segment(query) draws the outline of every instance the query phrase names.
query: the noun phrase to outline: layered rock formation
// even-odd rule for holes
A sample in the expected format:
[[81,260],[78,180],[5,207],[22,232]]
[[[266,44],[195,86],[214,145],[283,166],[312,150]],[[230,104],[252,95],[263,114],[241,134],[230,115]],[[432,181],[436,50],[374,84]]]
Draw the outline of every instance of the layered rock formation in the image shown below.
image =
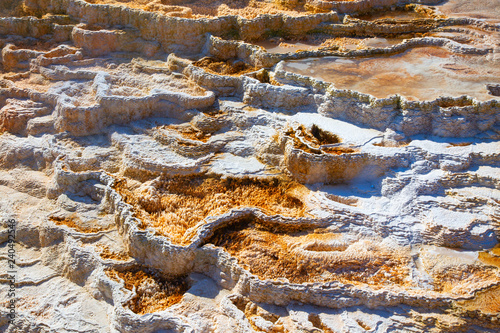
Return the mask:
[[499,19],[488,6],[469,15],[463,0],[445,2],[392,0],[247,2],[139,0],[10,0],[0,3],[0,207],[2,255],[0,329],[8,332],[497,332],[500,324],[500,248],[500,178]]

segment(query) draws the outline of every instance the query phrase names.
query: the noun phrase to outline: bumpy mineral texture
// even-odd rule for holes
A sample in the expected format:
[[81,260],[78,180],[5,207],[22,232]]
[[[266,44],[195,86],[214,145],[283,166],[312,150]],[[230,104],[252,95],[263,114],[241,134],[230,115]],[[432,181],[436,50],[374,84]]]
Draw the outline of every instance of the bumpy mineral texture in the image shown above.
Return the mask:
[[351,0],[236,0],[0,0],[0,302],[0,332],[144,332],[496,332],[500,331],[500,10],[498,0]]

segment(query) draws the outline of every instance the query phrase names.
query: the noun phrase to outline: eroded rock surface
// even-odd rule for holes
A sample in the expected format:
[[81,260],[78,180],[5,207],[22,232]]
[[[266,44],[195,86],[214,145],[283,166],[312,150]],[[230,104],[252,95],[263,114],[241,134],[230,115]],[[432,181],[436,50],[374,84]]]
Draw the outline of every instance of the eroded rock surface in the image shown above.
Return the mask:
[[131,0],[4,0],[0,5],[0,217],[1,221],[0,332],[497,332],[500,324],[500,92],[500,20],[497,7],[487,1],[331,0],[221,1]]

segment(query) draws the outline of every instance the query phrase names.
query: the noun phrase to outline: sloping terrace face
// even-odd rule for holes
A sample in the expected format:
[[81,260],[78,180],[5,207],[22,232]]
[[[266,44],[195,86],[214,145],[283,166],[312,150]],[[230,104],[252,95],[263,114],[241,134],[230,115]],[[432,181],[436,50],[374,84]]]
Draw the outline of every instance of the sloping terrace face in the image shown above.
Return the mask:
[[191,237],[196,233],[196,229],[202,227],[208,217],[217,217],[236,209],[256,208],[268,215],[278,215],[293,217],[302,217],[306,215],[306,208],[303,202],[294,194],[294,189],[301,185],[285,180],[276,179],[264,180],[240,179],[222,179],[218,177],[204,177],[187,176],[168,179],[163,179],[156,183],[154,187],[139,188],[132,192],[122,185],[118,185],[117,189],[124,197],[125,202],[132,204],[136,213],[142,220],[142,228],[152,227],[160,234],[166,236],[175,244],[187,245],[192,241]]

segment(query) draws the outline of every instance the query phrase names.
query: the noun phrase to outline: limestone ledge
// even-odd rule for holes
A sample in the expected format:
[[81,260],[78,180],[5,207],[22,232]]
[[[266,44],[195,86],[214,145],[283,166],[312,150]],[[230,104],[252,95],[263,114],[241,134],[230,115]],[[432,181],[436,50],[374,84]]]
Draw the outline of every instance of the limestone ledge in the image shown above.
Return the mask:
[[193,140],[184,138],[179,134],[170,130],[162,130],[158,132],[155,132],[154,137],[157,141],[172,148],[178,154],[188,157],[194,157],[206,155],[212,153],[216,153],[223,149],[228,142],[238,139],[238,137],[229,135],[219,136],[215,138],[211,138],[206,142],[201,142],[197,140]]
[[[376,110],[377,115],[369,118],[375,128],[382,129],[390,126],[408,135],[427,133],[443,136],[454,136],[475,135],[495,127],[498,122],[490,117],[498,107],[498,101],[480,102],[468,101],[469,106],[449,107],[442,111],[437,101],[432,101],[430,107],[438,110],[432,112],[432,116],[419,114],[429,113],[427,105],[416,105],[420,102],[407,102],[402,96],[378,101],[371,100],[370,106],[382,105],[371,109]],[[348,102],[349,108],[342,100],[346,92],[333,89],[330,84],[330,91],[323,97],[312,95],[304,90],[275,87],[264,87],[247,80],[245,85],[238,77],[220,76],[207,73],[190,65],[184,70],[191,78],[219,95],[225,96],[244,93],[245,101],[262,106],[276,107],[288,109],[302,105],[315,107],[322,113],[340,117],[345,120],[368,119],[359,115],[365,113],[363,103],[354,102],[360,109],[352,108],[352,102]],[[480,49],[454,42],[444,38],[415,38],[389,48],[357,50],[344,53],[326,50],[304,51],[293,54],[270,54],[255,46],[241,42],[226,41],[209,34],[204,47],[208,53],[223,59],[237,57],[252,65],[267,67],[271,66],[280,60],[287,60],[330,55],[345,56],[363,56],[398,53],[418,46],[437,46],[444,47],[456,53],[484,54],[492,51],[488,49]],[[159,47],[157,42],[150,42],[140,37],[141,33],[138,29],[120,30],[88,30],[87,26],[82,25],[72,28],[72,38],[77,46],[81,47],[85,52],[97,55],[115,51],[128,51],[140,49],[147,55],[155,54]],[[82,53],[69,48],[60,48],[67,53],[57,56],[57,50],[48,52],[16,49],[12,46],[3,47],[2,57],[5,68],[29,68],[29,60],[35,58],[31,66],[46,66],[53,64],[60,64],[82,59]],[[283,72],[279,64],[274,74],[275,81],[302,86],[311,84],[322,92],[326,92],[328,86]],[[39,70],[48,77],[56,78],[50,70]],[[347,95],[358,95],[361,100],[367,99],[362,94],[347,92]],[[277,97],[284,91],[290,95],[285,99]],[[81,113],[90,114],[98,113],[98,111],[82,110]],[[74,127],[56,122],[59,128],[66,130],[65,126]],[[98,131],[90,126],[90,133]],[[67,75],[77,78],[79,76],[72,73]],[[336,97],[334,103],[327,97]],[[51,18],[42,20],[51,22]],[[62,106],[62,114],[66,107]],[[260,22],[266,17],[260,17]],[[28,23],[35,18],[29,18]],[[345,108],[351,109],[346,112]]]
[[[122,118],[124,122],[161,114],[167,111],[171,117],[182,117],[183,110],[208,107],[214,103],[215,95],[229,96],[242,94],[245,102],[257,106],[276,108],[291,110],[301,106],[315,109],[322,114],[373,127],[382,130],[392,128],[408,136],[427,133],[445,137],[471,136],[486,132],[498,126],[498,117],[493,117],[500,107],[497,99],[481,102],[466,96],[455,98],[445,97],[430,101],[407,101],[402,95],[381,99],[357,92],[337,89],[331,84],[300,75],[284,72],[280,63],[271,75],[274,81],[296,86],[276,86],[260,82],[247,76],[242,77],[215,75],[171,55],[166,63],[173,70],[177,69],[208,90],[205,97],[188,95],[184,93],[153,91],[149,96],[137,97],[108,96],[109,86],[107,74],[85,71],[71,71],[66,68],[51,65],[78,61],[83,55],[76,49],[62,46],[53,50],[41,53],[36,51],[16,50],[8,46],[3,49],[4,63],[16,63],[25,58],[37,57],[31,61],[31,68],[51,80],[64,80],[93,79],[92,89],[95,93],[95,105],[86,107],[75,107],[70,97],[62,97],[13,87],[7,84],[11,88],[2,88],[5,98],[29,98],[36,102],[40,102],[54,106],[55,110],[53,116],[55,131],[69,131],[78,135],[97,133],[118,120],[113,114],[114,110],[119,110],[122,116],[124,111],[128,116]],[[456,45],[445,39],[425,38],[410,41],[387,51],[398,52],[402,49],[418,45]],[[28,124],[35,116],[27,116],[26,127],[14,129],[18,133],[24,133],[25,128],[29,128],[36,131],[37,126]],[[212,37],[217,43],[222,41]]]
[[173,52],[195,53],[201,51],[206,33],[222,36],[232,31],[238,34],[241,39],[250,40],[258,38],[266,32],[280,30],[292,35],[299,35],[313,29],[323,22],[334,22],[339,19],[336,13],[316,14],[297,17],[289,17],[281,15],[262,15],[254,19],[249,20],[236,16],[228,16],[198,20],[168,16],[158,13],[143,11],[126,7],[95,4],[91,4],[83,0],[35,0],[27,3],[28,7],[42,12],[51,11],[61,12],[84,21],[91,25],[100,25],[109,26],[124,25],[133,27],[138,30],[141,38],[147,41],[155,41],[159,43],[163,51],[168,53]]
[[328,32],[334,36],[380,36],[398,34],[415,34],[427,32],[438,27],[457,26],[473,26],[486,31],[498,31],[500,28],[497,24],[491,24],[479,19],[467,18],[420,18],[403,21],[391,19],[381,19],[373,21],[366,21],[361,19],[353,18],[345,14],[342,24],[335,24],[323,25],[322,29]]
[[[247,297],[254,302],[261,302],[283,306],[296,302],[329,307],[334,309],[352,306],[364,306],[372,308],[409,305],[415,308],[438,309],[449,308],[454,302],[471,299],[482,290],[486,290],[491,284],[475,289],[465,296],[449,296],[430,291],[420,292],[397,287],[375,290],[367,286],[337,282],[296,284],[280,280],[261,279],[244,268],[224,250],[205,243],[219,230],[235,225],[248,218],[256,219],[263,225],[288,230],[298,228],[327,228],[345,233],[352,231],[357,233],[362,226],[368,226],[384,237],[401,232],[396,227],[361,213],[356,213],[356,209],[336,209],[328,218],[287,218],[279,215],[267,216],[257,209],[235,209],[223,215],[206,219],[188,231],[191,243],[186,246],[173,245],[165,236],[160,236],[152,229],[143,230],[138,227],[140,223],[133,210],[114,189],[118,179],[101,171],[74,172],[66,158],[61,156],[53,163],[54,175],[47,193],[48,197],[55,199],[63,193],[75,193],[88,196],[98,203],[101,210],[114,215],[115,222],[129,253],[136,259],[121,263],[114,260],[104,260],[93,250],[86,249],[76,240],[96,238],[99,233],[83,234],[65,226],[56,227],[49,221],[42,228],[26,228],[19,231],[18,237],[31,246],[51,247],[52,256],[47,258],[47,263],[70,280],[81,285],[91,284],[93,297],[113,302],[111,326],[119,331],[133,332],[139,329],[152,333],[160,327],[182,332],[190,332],[194,328],[189,319],[176,313],[175,306],[163,311],[141,316],[132,312],[125,305],[135,294],[124,289],[122,283],[112,280],[104,271],[109,268],[127,270],[137,265],[153,267],[165,273],[182,275],[197,272],[207,275],[219,286]],[[436,244],[442,246],[459,245],[466,249],[469,242],[480,244],[485,240],[477,234],[474,223],[467,229],[455,229],[429,224],[422,232],[421,236],[413,235],[412,240],[420,244]],[[475,184],[498,187],[498,180],[483,173],[476,176],[465,173],[453,173],[448,183],[445,178],[440,186],[445,188],[468,186]],[[54,155],[63,153],[47,146],[46,152],[33,152],[34,158],[19,155],[22,150],[11,147],[16,151],[16,160],[37,160],[50,162]],[[431,193],[435,193],[434,185],[430,183],[423,187]],[[0,231],[0,237],[4,242],[7,238],[7,231]],[[194,123],[203,123],[203,116],[196,116],[201,119]],[[46,138],[30,138],[41,141],[50,139]],[[434,156],[428,156],[428,160],[435,160]],[[49,260],[55,257],[65,260]],[[44,168],[40,165],[34,169]],[[57,247],[53,244],[63,244]]]
[[[405,39],[400,43],[389,47],[381,48],[374,48],[358,50],[351,50],[343,52],[336,50],[332,50],[327,48],[309,51],[301,51],[286,53],[269,53],[260,47],[255,45],[240,41],[225,40],[218,37],[209,35],[206,47],[209,54],[221,59],[228,59],[237,57],[247,63],[257,67],[271,67],[283,60],[295,60],[313,57],[338,56],[353,57],[363,57],[381,55],[390,55],[400,53],[413,48],[429,46],[441,47],[458,54],[475,54],[482,55],[493,52],[493,48],[478,48],[470,45],[462,44],[446,38],[429,37]],[[392,28],[388,28],[385,33],[396,33]],[[345,31],[340,35],[345,35]]]
[[38,71],[40,66],[47,66],[59,64],[63,64],[76,61],[83,59],[83,55],[80,49],[69,47],[65,45],[61,45],[49,51],[35,51],[27,49],[19,49],[12,44],[7,44],[2,50],[1,59],[5,70],[22,69],[28,69],[35,72]]
[[[138,228],[140,221],[135,217],[131,206],[123,202],[121,197],[112,187],[117,183],[114,178],[102,172],[91,172],[75,173],[63,170],[63,163],[55,163],[56,175],[49,196],[52,197],[63,191],[93,191],[93,197],[100,202],[102,207],[115,214],[115,221],[130,254],[141,264],[153,267],[168,274],[181,275],[192,272],[199,272],[209,276],[226,289],[234,288],[254,301],[280,305],[285,305],[292,301],[297,301],[335,308],[364,305],[371,308],[404,304],[417,307],[436,308],[450,305],[452,301],[469,299],[474,296],[453,297],[430,293],[424,295],[401,289],[374,290],[368,287],[345,284],[338,282],[296,284],[280,281],[261,280],[240,266],[235,258],[230,257],[224,250],[204,244],[218,229],[230,226],[250,217],[257,219],[261,223],[288,230],[292,228],[308,228],[329,227],[344,228],[364,219],[351,214],[351,218],[343,212],[339,212],[339,216],[343,216],[343,220],[335,222],[335,217],[319,219],[303,218],[285,218],[278,215],[272,216],[264,215],[260,210],[248,208],[231,211],[221,216],[208,218],[187,232],[192,235],[191,242],[188,246],[173,245],[166,237],[157,235],[152,229],[142,230]],[[84,185],[88,180],[98,181],[96,185]],[[435,235],[435,229],[430,234]],[[86,190],[81,186],[88,186]]]
[[[454,98],[444,97],[431,101],[409,101],[403,96],[397,95],[381,99],[354,91],[336,89],[334,85],[308,77],[284,71],[280,63],[271,74],[272,79],[287,86],[270,85],[248,77],[237,77],[212,74],[185,62],[182,67],[176,67],[202,86],[215,91],[220,95],[225,96],[238,95],[242,90],[244,102],[257,106],[291,110],[301,106],[315,109],[322,114],[382,130],[392,128],[408,136],[420,134],[430,134],[446,137],[460,137],[477,135],[488,131],[498,126],[498,117],[492,116],[498,112],[500,105],[498,100],[479,101],[467,96]],[[455,53],[476,54],[486,54],[489,50],[467,46],[442,38],[416,38],[388,48],[353,51],[346,53],[326,51],[304,51],[294,54],[285,54],[279,55],[266,53],[249,44],[241,42],[227,41],[211,36],[209,47],[210,53],[223,59],[237,56],[253,65],[273,63],[279,59],[287,60],[321,56],[363,56],[400,53],[414,47],[429,46],[444,47]]]
[[495,99],[487,101],[479,101],[468,96],[456,97],[442,97],[432,101],[407,101],[404,96],[397,95],[386,98],[376,98],[370,95],[348,90],[337,89],[331,84],[308,77],[283,71],[279,65],[271,75],[275,81],[292,85],[277,86],[265,83],[261,83],[257,80],[247,77],[238,78],[229,76],[220,76],[208,73],[191,65],[185,72],[190,78],[208,89],[212,89],[223,96],[234,95],[243,88],[243,101],[254,106],[280,109],[290,111],[300,108],[307,109],[315,109],[319,113],[329,117],[340,119],[362,125],[366,125],[381,130],[392,128],[408,136],[423,134],[429,134],[445,137],[468,137],[478,135],[492,130],[498,126],[500,119],[494,116],[500,109],[500,102]]
[[308,184],[321,183],[343,183],[356,177],[366,169],[371,169],[370,174],[374,176],[377,174],[382,175],[388,170],[400,167],[408,167],[409,154],[401,153],[382,155],[377,155],[364,152],[345,153],[340,155],[332,154],[314,154],[295,148],[293,140],[285,135],[282,139],[282,145],[284,145],[284,161],[287,169],[299,182]]
[[[213,158],[215,153],[212,146],[205,151],[190,154],[192,151],[184,151],[185,154],[178,154],[179,149],[176,149],[175,145],[170,145],[167,149],[176,152],[177,156],[166,155],[166,151],[159,149],[156,151],[157,155],[150,153],[143,153],[153,145],[157,145],[160,140],[145,141],[149,144],[144,146],[133,140],[128,140],[123,136],[114,134],[110,137],[113,144],[124,151],[123,172],[125,176],[132,177],[138,179],[147,179],[151,177],[156,177],[163,174],[168,176],[181,175],[193,175],[202,173],[203,166]],[[169,158],[175,158],[175,160],[169,160]]]
[[[111,279],[105,271],[112,268],[126,270],[137,266],[137,262],[133,259],[126,261],[120,261],[101,258],[95,249],[84,246],[85,242],[99,237],[102,232],[91,234],[85,234],[77,232],[66,227],[56,226],[48,221],[40,228],[21,228],[17,230],[17,235],[22,239],[21,244],[34,248],[49,248],[48,255],[39,262],[52,269],[54,273],[40,280],[28,280],[19,284],[27,287],[41,284],[45,281],[59,275],[76,284],[92,289],[92,296],[97,300],[111,301],[114,305],[109,317],[109,327],[113,330],[123,332],[135,332],[139,329],[143,332],[156,332],[159,328],[166,329],[171,329],[177,332],[194,332],[193,328],[185,317],[180,316],[169,310],[143,316],[134,313],[124,304],[134,296],[135,292],[126,290],[123,284]],[[27,313],[25,309],[19,309],[19,317],[15,324],[9,329],[20,330],[28,330],[41,324]],[[99,179],[98,174],[87,174],[79,179]],[[6,242],[8,234],[5,230],[1,230],[0,235],[1,242]],[[19,262],[20,266],[33,264]],[[99,332],[91,329],[87,332]],[[1,321],[2,326],[7,322]],[[5,314],[2,307],[1,313]]]
[[23,17],[0,17],[0,35],[14,35],[38,38],[48,34],[52,35],[55,42],[64,42],[69,40],[73,26],[71,19],[66,15],[48,15],[47,17],[39,18],[33,16]]
[[153,41],[147,41],[139,37],[139,32],[135,29],[107,30],[105,29],[93,30],[84,25],[78,25],[73,28],[71,38],[75,45],[75,46],[80,47],[92,56],[98,56],[107,54],[111,52],[133,52],[137,50],[149,57],[154,56],[158,51],[160,47],[160,43]]
[[[387,7],[398,5],[403,5],[409,3],[409,1],[401,0],[365,0],[343,1],[314,0],[313,0],[306,0],[306,8],[308,8],[315,11],[322,12],[334,10],[340,13],[363,12],[369,11],[374,8]],[[432,5],[437,3],[440,1],[432,0],[421,0],[417,1],[412,1],[410,2],[428,5]]]
[[[14,87],[1,89],[4,97],[17,97],[25,98],[29,97],[33,100],[48,103],[54,107],[52,114],[54,130],[58,132],[67,131],[75,135],[87,135],[100,132],[110,125],[118,123],[126,123],[135,120],[153,116],[167,116],[183,118],[192,116],[184,111],[199,108],[205,108],[211,106],[215,100],[215,93],[206,90],[205,96],[193,96],[183,92],[175,92],[158,89],[154,89],[147,95],[137,97],[110,95],[110,75],[104,72],[72,71],[67,68],[58,66],[54,68],[43,67],[39,68],[40,73],[51,80],[87,80],[92,79],[92,89],[95,95],[91,106],[78,106],[74,104],[79,101],[65,94],[58,95],[31,91],[27,89],[19,89]],[[25,133],[25,128],[21,128],[15,131],[21,133]],[[4,119],[4,126],[10,128],[8,124]],[[5,112],[2,117],[7,117],[9,113]],[[26,128],[30,126],[25,120]],[[55,57],[53,61],[57,61],[57,57]],[[31,118],[38,116],[34,114]]]
[[[477,135],[493,129],[498,126],[499,118],[494,116],[500,108],[500,103],[496,98],[488,101],[479,101],[468,96],[454,97],[442,97],[432,101],[407,101],[404,96],[397,95],[386,98],[376,98],[370,95],[348,90],[338,89],[332,84],[297,74],[289,73],[283,70],[279,63],[273,75],[273,79],[284,84],[291,84],[302,87],[304,96],[310,95],[309,100],[314,102],[310,104],[317,109],[319,113],[332,117],[383,130],[387,128],[392,128],[408,136],[420,134],[429,134],[446,137],[464,137]],[[273,102],[273,94],[265,94],[259,93],[256,98],[247,98],[257,105],[265,105]],[[280,88],[272,88],[276,93]]]

